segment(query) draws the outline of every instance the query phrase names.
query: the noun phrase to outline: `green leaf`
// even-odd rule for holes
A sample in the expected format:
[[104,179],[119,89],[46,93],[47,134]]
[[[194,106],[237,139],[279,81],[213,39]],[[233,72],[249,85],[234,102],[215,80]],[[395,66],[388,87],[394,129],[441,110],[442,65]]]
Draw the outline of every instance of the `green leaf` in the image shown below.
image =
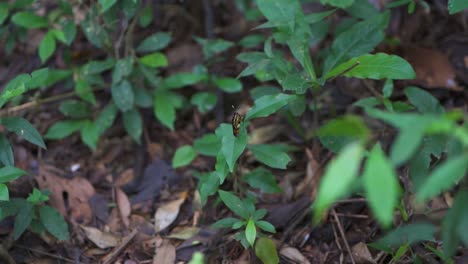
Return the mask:
[[195,140],[194,143],[194,147],[195,151],[203,155],[212,156],[216,156],[219,151],[221,147],[221,141],[216,135],[211,133],[212,134],[206,134],[202,137]]
[[0,163],[1,161],[4,166],[14,166],[14,157],[12,149],[10,144],[8,140],[4,134],[2,133],[0,133]]
[[238,79],[232,78],[214,78],[213,80],[216,86],[225,92],[229,93],[233,93],[242,91],[242,84]]
[[321,143],[328,149],[336,153],[340,151],[343,147],[350,143],[354,141],[361,141],[365,142],[370,136],[370,132],[364,122],[360,117],[356,116],[349,115],[345,115],[345,116],[333,119],[321,127],[319,129],[317,133],[319,137]]
[[219,151],[217,155],[216,156],[216,160],[215,169],[214,173],[218,176],[220,185],[221,184],[223,184],[226,178],[229,173],[229,167],[226,161],[226,159],[222,151]]
[[195,41],[200,44],[203,48],[203,52],[205,60],[208,60],[217,54],[222,52],[228,49],[233,46],[234,46],[234,43],[223,39],[205,39],[197,37],[194,37]]
[[355,0],[353,4],[345,10],[349,13],[354,17],[364,19],[368,18],[369,14],[374,14],[378,12],[378,11],[374,6],[373,4],[369,3],[369,1],[365,0]]
[[45,144],[39,132],[32,126],[30,122],[25,119],[17,117],[6,117],[0,119],[0,123],[5,126],[8,130],[16,133],[17,135],[22,137],[28,141],[46,150]]
[[409,63],[401,57],[394,55],[390,55],[382,53],[378,53],[376,54],[366,54],[349,60],[341,64],[330,71],[325,78],[329,79],[338,75],[342,74],[347,77],[367,78],[380,80],[381,79],[413,79],[417,76]]
[[463,222],[468,219],[463,219],[467,216],[466,201],[468,201],[468,190],[462,190],[457,193],[454,201],[452,206],[448,212],[445,216],[442,223],[442,235],[444,252],[447,257],[451,256],[455,253],[459,243],[463,236],[467,236],[465,233],[467,228],[466,225],[467,222]]
[[255,223],[252,218],[250,218],[247,223],[247,225],[245,231],[245,235],[247,240],[250,245],[251,246],[253,247],[255,242],[256,236],[256,228]]
[[102,9],[99,11],[102,13],[104,13],[117,3],[117,0],[99,0],[99,4],[101,5]]
[[211,225],[211,228],[219,229],[220,228],[230,228],[236,223],[242,221],[236,218],[228,217],[229,218],[224,218],[218,221]]
[[276,233],[275,227],[273,225],[266,221],[261,220],[256,222],[256,226],[257,226],[261,229],[267,232],[274,233]]
[[62,102],[59,107],[60,112],[61,112],[66,116],[73,118],[83,118],[89,116],[91,113],[89,106],[83,102],[71,99],[71,100],[62,101]]
[[84,143],[93,150],[96,150],[96,148],[99,137],[100,128],[95,123],[88,120],[86,120],[81,130],[81,134],[80,134],[82,142]]
[[297,95],[290,95],[281,93],[274,95],[267,95],[255,100],[254,106],[250,109],[245,118],[245,121],[255,118],[264,117],[268,116],[274,113],[287,104],[291,101],[296,99]]
[[361,22],[357,23],[336,37],[332,45],[329,56],[326,57],[323,68],[322,75],[322,81],[326,75],[327,76],[329,71],[339,64],[351,58],[357,57],[363,54],[371,52],[384,38],[385,35],[383,31],[387,24],[389,19],[389,13],[388,11],[381,14],[377,14]]
[[286,169],[287,165],[291,160],[287,153],[286,153],[280,149],[273,145],[267,144],[257,144],[255,145],[248,145],[248,149],[252,151],[256,159],[261,162],[269,166],[269,167],[281,169]]
[[168,66],[168,61],[166,57],[163,53],[157,52],[156,52],[144,56],[138,59],[140,63],[148,67],[153,68],[164,67]]
[[75,86],[75,90],[79,97],[85,101],[90,103],[94,105],[96,104],[96,100],[92,90],[89,84],[86,80],[79,78],[76,82]]
[[323,177],[320,183],[316,200],[313,206],[315,211],[314,218],[314,222],[318,223],[323,214],[334,202],[348,194],[351,185],[356,178],[360,165],[364,150],[360,144],[353,143],[346,146],[329,164],[326,169]]
[[321,3],[325,5],[327,4],[336,7],[341,8],[345,8],[349,7],[353,4],[354,0],[320,0]]
[[111,89],[112,97],[113,101],[118,108],[123,112],[125,112],[133,108],[134,100],[134,95],[132,87],[129,81],[125,80],[123,80],[123,81],[117,84],[112,85]]
[[255,253],[258,258],[265,264],[276,264],[280,263],[275,243],[270,239],[265,237],[262,237],[257,240],[257,242],[255,246]]
[[164,86],[169,89],[173,89],[182,88],[182,87],[195,84],[206,79],[206,75],[202,74],[190,73],[183,72],[179,73],[173,74],[164,80]]
[[33,209],[34,208],[32,204],[28,202],[25,201],[24,203],[21,203],[21,207],[19,208],[19,212],[15,218],[13,234],[15,240],[19,238],[30,224],[32,220],[34,214]]
[[220,184],[218,176],[213,172],[212,173],[208,173],[201,175],[199,181],[198,186],[197,188],[200,194],[201,204],[205,205],[208,196],[210,196],[216,193]]
[[417,108],[419,112],[424,113],[437,114],[441,114],[445,112],[445,110],[436,98],[429,93],[417,87],[409,86],[404,91],[410,102]]
[[206,113],[214,108],[217,102],[217,95],[211,92],[198,92],[193,95],[191,99],[191,103],[196,106],[201,113]]
[[45,34],[45,35],[41,41],[39,47],[39,56],[41,60],[42,63],[46,62],[49,57],[53,54],[56,48],[56,43],[54,35],[51,31],[50,31]]
[[31,77],[27,74],[20,74],[13,79],[8,82],[5,87],[1,93],[0,98],[0,107],[7,103],[10,99],[22,94],[27,91],[26,83],[28,83],[31,79]]
[[67,120],[65,121],[60,121],[53,124],[48,130],[44,137],[48,139],[60,139],[64,138],[81,129],[83,122],[82,120]]
[[262,13],[268,20],[271,23],[276,27],[280,27],[287,26],[291,29],[293,29],[294,24],[295,20],[293,19],[299,15],[303,15],[301,7],[298,0],[257,0],[256,2],[258,7]]
[[316,13],[312,13],[305,15],[305,22],[309,23],[310,24],[316,23],[321,21],[328,16],[336,12],[336,8],[331,10]]
[[153,110],[156,117],[161,123],[171,130],[174,130],[174,124],[176,116],[176,112],[175,107],[171,102],[171,101],[170,97],[173,96],[173,93],[162,91],[160,92],[156,92],[156,94],[154,98],[154,105]]
[[149,91],[148,91],[144,88],[141,87],[134,90],[135,99],[135,105],[139,107],[146,108],[148,108],[152,106],[153,104],[153,97],[150,93]]
[[265,216],[268,212],[268,210],[264,209],[260,209],[258,210],[257,210],[253,213],[252,218],[256,221],[257,221],[265,217]]
[[244,62],[250,64],[238,75],[237,79],[238,78],[255,74],[259,71],[266,69],[266,68],[270,63],[271,59],[267,57],[264,53],[260,52],[245,52],[240,54],[236,57],[239,61]]
[[416,200],[421,203],[433,197],[443,191],[447,190],[453,186],[461,180],[465,175],[468,165],[468,154],[465,154],[449,159],[442,164],[436,167],[431,173],[426,180],[422,185],[418,191],[416,195]]
[[68,226],[62,215],[54,208],[50,207],[51,206],[42,205],[39,210],[40,218],[41,222],[49,233],[51,234],[59,240],[69,240]]
[[466,1],[462,0],[449,0],[448,2],[448,6],[449,14],[453,14],[461,11],[468,8],[468,4]]
[[95,125],[98,129],[99,135],[105,132],[108,128],[112,126],[117,115],[117,109],[115,105],[111,102],[100,112],[100,113],[94,123]]
[[245,48],[253,48],[259,45],[265,41],[265,36],[264,36],[260,34],[252,34],[244,37],[239,41],[239,45],[240,45]]
[[387,79],[385,82],[382,90],[382,94],[384,98],[390,98],[393,92],[394,87],[392,79]]
[[146,6],[142,9],[141,14],[139,20],[139,25],[144,28],[146,27],[152,22],[153,18],[153,11],[151,6],[149,5],[150,6]]
[[281,188],[279,187],[273,174],[268,170],[262,167],[259,167],[248,173],[243,176],[242,179],[246,182],[253,188],[257,188],[261,190],[262,192],[267,193],[277,193],[281,192]]
[[65,38],[65,42],[69,47],[73,42],[76,36],[77,30],[76,24],[71,20],[66,20],[61,23],[62,25],[62,30]]
[[193,147],[188,145],[186,145],[177,149],[172,160],[172,166],[173,168],[177,168],[185,166],[191,163],[196,156],[196,153]]
[[365,165],[363,173],[363,183],[366,190],[370,206],[377,219],[386,227],[390,226],[393,220],[393,213],[398,201],[398,192],[399,188],[398,183],[398,179],[394,169],[390,161],[386,157],[379,144],[376,144],[370,153]]
[[413,244],[422,241],[428,240],[430,241],[434,240],[434,235],[436,231],[436,227],[429,223],[414,223],[401,226],[391,231],[382,238],[377,241],[376,244],[381,244],[388,247],[398,247],[406,243]]
[[[2,183],[0,183],[0,201],[8,201],[9,199],[9,193],[8,189],[6,185]],[[2,218],[1,215],[1,209],[0,212],[0,219]]]
[[128,58],[121,59],[116,62],[114,69],[112,73],[112,84],[116,84],[122,81],[124,77],[126,77],[130,75],[133,71],[133,58],[131,57],[126,57]]
[[241,217],[244,219],[249,219],[249,215],[247,210],[242,205],[242,201],[236,196],[230,192],[219,190],[218,192],[220,198],[223,202],[232,212]]
[[64,34],[63,31],[56,29],[52,29],[48,31],[55,37],[55,39],[60,41],[61,42],[66,44],[66,39]]
[[116,61],[112,58],[107,58],[106,60],[100,61],[93,61],[89,62],[81,67],[81,73],[84,75],[89,75],[98,74],[110,69],[115,66]]
[[8,16],[9,11],[8,8],[8,3],[6,2],[4,3],[0,3],[0,26],[2,25]]
[[22,12],[18,12],[13,15],[11,19],[13,23],[17,25],[28,29],[45,28],[48,26],[48,22],[46,18],[44,17],[39,16],[31,12],[23,11]]
[[143,123],[142,118],[140,112],[135,108],[133,108],[128,111],[124,112],[123,115],[124,126],[127,132],[137,143],[141,143],[141,136],[143,129]]
[[51,193],[47,190],[43,191],[43,192],[36,188],[34,188],[32,193],[29,194],[27,200],[29,202],[35,205],[36,205],[49,200],[49,196],[47,196]]
[[249,91],[250,95],[253,100],[256,100],[263,96],[268,95],[273,95],[278,94],[281,92],[279,88],[272,86],[259,86],[254,88]]
[[247,144],[247,137],[245,132],[245,128],[241,127],[241,132],[239,136],[235,137],[233,134],[231,125],[223,123],[218,128],[215,132],[218,137],[221,138],[221,151],[224,156],[229,168],[230,172],[233,172],[237,160],[244,150]]
[[169,33],[163,32],[158,32],[144,39],[138,46],[136,50],[138,52],[150,52],[159,50],[163,49],[169,44],[171,40],[171,36]]
[[0,183],[7,183],[11,181],[13,181],[22,176],[27,174],[26,172],[18,168],[10,166],[5,166],[1,168],[0,169]]

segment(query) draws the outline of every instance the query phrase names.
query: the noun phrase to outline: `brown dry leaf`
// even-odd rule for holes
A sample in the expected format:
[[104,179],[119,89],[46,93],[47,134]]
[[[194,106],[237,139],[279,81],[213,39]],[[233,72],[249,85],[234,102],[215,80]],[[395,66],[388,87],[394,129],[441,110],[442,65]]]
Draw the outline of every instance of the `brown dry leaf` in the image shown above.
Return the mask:
[[114,247],[119,243],[120,239],[116,236],[112,234],[107,232],[103,232],[100,230],[96,228],[92,227],[81,226],[81,228],[85,231],[86,237],[90,240],[97,246],[102,249],[113,247]]
[[376,263],[371,254],[366,244],[362,242],[359,242],[359,243],[353,246],[351,252],[352,250],[352,253],[357,264],[358,263],[359,264]]
[[174,246],[167,240],[164,240],[160,246],[155,248],[155,254],[153,257],[153,264],[171,264],[175,263],[176,257],[176,250]]
[[[75,222],[85,224],[89,223],[92,218],[92,210],[88,201],[95,193],[94,187],[89,182],[86,178],[76,177],[69,179],[63,178],[56,175],[63,173],[62,171],[54,167],[41,163],[40,166],[38,175],[36,176],[36,180],[40,189],[47,189],[51,191],[50,198],[50,204],[58,210],[62,215],[67,216],[67,208],[70,212],[70,216]],[[63,199],[67,196],[67,200]]]
[[413,46],[404,48],[404,56],[413,67],[416,73],[416,82],[428,88],[446,88],[450,90],[461,91],[464,89],[458,86],[455,80],[456,73],[446,54],[444,54],[438,50]]
[[130,217],[131,209],[131,205],[127,195],[119,188],[116,188],[115,191],[116,199],[120,214],[122,221],[126,228],[128,228],[130,224],[129,215]]
[[306,191],[313,201],[315,198],[320,177],[322,174],[322,170],[320,164],[315,158],[311,150],[306,147],[306,153],[309,160],[307,164],[306,171],[306,176],[303,181],[298,184],[295,191],[295,197],[301,197]]
[[173,232],[166,237],[171,238],[173,238],[182,240],[186,240],[191,238],[195,235],[200,231],[200,228],[198,227],[185,227],[181,229],[174,232]]
[[128,168],[118,175],[118,176],[114,183],[116,187],[121,187],[131,182],[134,178],[134,171],[132,168]]
[[273,124],[275,125],[269,125],[257,128],[256,129],[252,131],[251,136],[248,143],[251,144],[262,144],[271,140],[274,138],[283,131],[284,127],[284,126]]
[[280,254],[284,257],[292,261],[293,263],[310,264],[310,263],[306,258],[306,257],[302,255],[298,249],[291,247],[285,247],[280,250]]
[[181,205],[183,204],[187,197],[187,192],[183,192],[180,198],[176,200],[170,202],[163,205],[158,208],[155,214],[155,232],[159,232],[163,230],[173,223],[173,221],[177,218],[180,208]]

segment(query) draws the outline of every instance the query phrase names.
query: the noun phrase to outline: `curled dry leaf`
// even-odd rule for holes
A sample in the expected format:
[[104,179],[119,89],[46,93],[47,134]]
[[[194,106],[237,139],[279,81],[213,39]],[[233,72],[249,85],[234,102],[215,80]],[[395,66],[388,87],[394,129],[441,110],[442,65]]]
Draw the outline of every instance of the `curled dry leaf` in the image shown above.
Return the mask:
[[362,242],[360,242],[358,243],[352,247],[352,253],[356,262],[356,263],[360,264],[361,263],[376,263],[371,254],[366,244]]
[[129,215],[130,217],[131,209],[131,205],[127,195],[119,188],[116,188],[115,191],[116,199],[122,221],[126,228],[128,228],[130,224]]
[[103,232],[100,230],[96,228],[92,227],[81,226],[85,233],[87,238],[91,241],[97,246],[102,249],[113,247],[114,247],[119,243],[120,239],[116,236],[112,234],[107,232]]
[[176,250],[174,246],[167,240],[164,240],[160,246],[155,248],[155,254],[153,258],[153,264],[171,264],[175,263],[176,257]]
[[310,264],[310,263],[304,255],[302,255],[298,249],[291,247],[285,247],[280,250],[280,254],[285,258],[289,259],[292,263],[297,263]]
[[252,131],[251,136],[248,143],[251,144],[262,144],[267,142],[273,139],[274,138],[283,131],[284,127],[284,126],[273,124],[275,125],[269,125],[257,128],[256,129]]
[[163,205],[158,208],[155,214],[155,232],[159,232],[163,230],[173,223],[173,221],[177,218],[180,208],[180,207],[184,202],[185,201],[187,196],[187,192],[183,192],[180,198],[176,200],[170,202]]

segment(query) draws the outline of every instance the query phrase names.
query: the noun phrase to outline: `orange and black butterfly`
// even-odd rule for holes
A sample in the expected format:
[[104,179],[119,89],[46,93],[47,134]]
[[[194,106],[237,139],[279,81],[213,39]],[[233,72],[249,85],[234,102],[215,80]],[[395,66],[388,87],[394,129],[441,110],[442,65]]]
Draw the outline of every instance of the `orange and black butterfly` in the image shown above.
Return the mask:
[[233,134],[236,138],[240,133],[241,124],[244,120],[244,116],[238,113],[239,112],[234,112],[232,119],[232,122]]

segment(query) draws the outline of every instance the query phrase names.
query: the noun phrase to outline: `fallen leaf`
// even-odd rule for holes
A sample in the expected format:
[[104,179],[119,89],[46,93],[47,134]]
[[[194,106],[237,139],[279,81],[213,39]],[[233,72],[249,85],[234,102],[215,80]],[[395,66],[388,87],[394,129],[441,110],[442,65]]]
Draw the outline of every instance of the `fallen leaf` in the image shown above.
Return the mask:
[[85,232],[87,238],[91,241],[97,246],[102,249],[113,247],[114,247],[119,243],[120,239],[116,236],[110,233],[106,232],[104,232],[96,228],[92,227],[81,226],[81,227]]
[[277,125],[266,125],[268,126],[259,127],[252,131],[251,136],[249,139],[249,144],[262,144],[267,142],[274,138],[283,131],[284,127],[285,126]]
[[174,246],[167,240],[164,240],[160,247],[155,248],[155,254],[153,257],[153,264],[171,264],[175,263],[176,257],[176,250]]
[[174,238],[176,239],[185,240],[189,239],[195,235],[200,231],[200,228],[198,227],[187,227],[183,228],[174,232],[173,232],[166,237],[170,238]]
[[122,221],[126,228],[128,228],[130,224],[129,218],[131,211],[131,205],[127,195],[119,188],[116,188],[115,191],[116,199]]
[[170,202],[163,205],[158,208],[155,214],[155,232],[159,232],[163,230],[173,223],[173,221],[177,218],[180,208],[180,207],[184,202],[185,201],[187,196],[187,192],[183,192],[180,198],[176,200]]
[[366,244],[362,242],[360,242],[358,243],[352,247],[352,253],[356,262],[356,263],[360,264],[371,263],[376,263],[371,254]]
[[291,247],[285,247],[280,250],[280,255],[290,260],[291,262],[296,263],[306,264],[310,264],[310,263],[306,258],[306,257],[302,255],[298,249]]

